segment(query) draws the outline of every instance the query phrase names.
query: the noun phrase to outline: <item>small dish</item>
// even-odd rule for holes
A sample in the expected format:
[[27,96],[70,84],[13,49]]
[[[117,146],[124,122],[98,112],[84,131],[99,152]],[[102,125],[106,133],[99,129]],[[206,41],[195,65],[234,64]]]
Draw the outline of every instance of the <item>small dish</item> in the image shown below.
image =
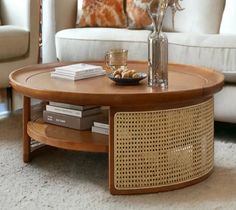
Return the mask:
[[140,73],[136,73],[140,76],[137,78],[115,78],[112,73],[108,74],[108,78],[115,82],[116,84],[121,85],[135,85],[139,84],[139,82],[147,77],[147,74],[142,72],[138,72]]

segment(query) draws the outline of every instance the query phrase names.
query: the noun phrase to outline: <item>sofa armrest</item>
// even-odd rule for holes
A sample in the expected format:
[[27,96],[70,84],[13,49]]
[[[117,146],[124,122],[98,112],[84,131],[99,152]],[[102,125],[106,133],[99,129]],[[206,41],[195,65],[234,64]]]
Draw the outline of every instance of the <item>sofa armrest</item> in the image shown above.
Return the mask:
[[56,56],[55,39],[55,34],[59,31],[68,28],[74,28],[76,23],[77,5],[77,0],[43,0],[43,24],[42,28],[43,36],[43,45],[42,49],[43,57],[43,63],[53,62],[57,60]]
[[30,32],[30,40],[28,56],[32,58],[37,61],[38,57],[39,39],[39,30],[40,4],[40,0],[1,0],[1,7],[0,5],[1,13],[1,19],[2,25],[12,25],[20,27]]
[[25,29],[26,30],[30,30],[30,0],[20,0],[22,1],[16,0],[1,0],[1,21],[3,25],[13,25],[21,27]]

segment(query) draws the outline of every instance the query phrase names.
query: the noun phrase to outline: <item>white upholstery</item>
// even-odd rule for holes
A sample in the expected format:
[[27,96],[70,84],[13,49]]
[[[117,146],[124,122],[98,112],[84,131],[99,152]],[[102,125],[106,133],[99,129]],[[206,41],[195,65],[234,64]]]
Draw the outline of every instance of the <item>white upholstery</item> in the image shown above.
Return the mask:
[[143,30],[134,30],[111,28],[81,28],[80,30],[76,29],[69,29],[60,31],[56,35],[56,41],[57,57],[60,60],[71,60],[75,61],[82,60],[86,60],[90,58],[97,60],[100,59],[104,59],[105,52],[113,48],[120,48],[128,49],[128,58],[131,60],[142,60],[147,59],[147,38],[151,31]]
[[[221,21],[222,15],[224,8],[225,0],[182,0],[181,5],[184,9],[184,10],[175,14],[175,27],[174,31],[179,32],[193,33],[202,34],[207,34],[218,33],[220,28]],[[168,31],[173,31],[171,10],[169,8],[164,21],[164,29]],[[236,0],[231,0],[234,1]]]
[[214,106],[215,110],[215,120],[220,121],[234,123],[236,123],[236,89],[235,85],[231,84],[226,84],[221,92],[217,93],[215,96],[215,102]]
[[[4,60],[0,60],[0,88],[4,88],[9,86],[9,81],[8,77],[11,72],[16,69],[27,65],[36,64],[38,61],[39,37],[39,9],[40,7],[39,0],[0,0],[0,6],[1,22],[0,31],[10,27],[14,28],[11,38],[9,34],[5,44],[1,40],[0,54],[5,56]],[[13,108],[16,109],[22,105],[21,97],[13,97]],[[9,46],[8,53],[9,57],[6,59],[6,52],[2,52],[2,49],[6,50],[6,42]],[[15,41],[7,42],[14,37],[17,39]],[[15,46],[15,52],[11,51],[14,44]],[[20,39],[17,35],[21,34],[22,36]],[[25,40],[27,35],[27,41]],[[10,32],[10,30],[7,31]]]
[[75,26],[76,19],[77,13],[76,15],[77,5],[77,0],[44,0],[42,1],[43,5],[43,26],[42,30],[43,40],[43,46],[42,50],[43,58],[43,63],[47,63],[52,62],[57,60],[56,58],[55,37],[56,32],[68,28],[74,28]]
[[[133,30],[108,28],[82,28],[79,30],[75,28],[73,29],[68,29],[60,31],[56,35],[56,40],[57,58],[60,60],[67,61],[69,60],[74,61],[85,60],[89,58],[97,60],[100,59],[104,59],[105,52],[112,48],[121,47],[129,50],[129,60],[147,60],[147,38],[151,31],[143,30]],[[228,82],[236,82],[236,58],[236,36],[218,35],[201,35],[185,33],[167,33],[169,44],[169,61],[172,62],[183,63],[202,66],[215,69],[224,73]]]
[[29,31],[25,30],[20,27],[9,25],[5,25],[7,26],[1,26],[0,29],[0,44],[1,48],[0,53],[0,61],[5,59],[9,59],[16,58],[23,56],[28,52],[29,44]]
[[224,11],[221,25],[220,29],[220,33],[223,34],[236,34],[236,22],[235,24],[236,18],[236,1],[234,0],[226,0],[225,10]]
[[[190,64],[208,67],[223,72],[225,76],[225,80],[231,84],[226,83],[225,88],[215,98],[215,116],[216,120],[236,123],[236,33],[234,23],[236,19],[228,15],[233,15],[229,11],[228,5],[231,5],[232,10],[236,11],[235,0],[183,0],[182,5],[184,9],[182,12],[176,13],[175,24],[175,32],[167,33],[169,41],[169,62]],[[43,40],[43,62],[49,62],[56,61],[57,56],[61,60],[83,60],[102,59],[106,50],[116,47],[129,48],[129,59],[147,60],[147,38],[149,31],[142,30],[136,31],[124,29],[81,28],[75,28],[76,16],[76,0],[44,0],[44,20],[43,31],[45,40]],[[168,12],[165,21],[164,28],[172,32],[172,22],[170,12]],[[231,28],[230,35],[225,35],[226,31]],[[228,22],[226,27],[224,21]],[[226,1],[226,7],[224,12],[225,2]],[[222,15],[224,16],[222,21]]]
[[214,69],[224,73],[225,77],[225,81],[232,82],[236,82],[236,36],[220,35],[216,34],[212,35],[206,34],[207,35],[202,35],[183,33],[167,33],[168,37],[169,45],[169,60],[170,62],[190,64],[193,65],[198,65]]
[[[5,42],[1,41],[0,55],[4,56],[4,60],[0,61],[0,72],[1,76],[0,83],[0,88],[9,87],[8,78],[9,73],[17,68],[22,67],[26,65],[33,64],[37,63],[38,59],[39,23],[39,0],[1,0],[1,6],[0,6],[2,26],[0,26],[0,33],[2,32],[1,38],[7,33],[8,37],[6,41],[12,39],[11,42]],[[7,48],[6,44],[9,45],[8,53],[6,52],[1,52]],[[15,51],[14,53],[12,49],[15,43]],[[10,57],[6,58],[7,53]],[[13,37],[17,39],[13,41]],[[16,44],[19,40],[20,43]],[[13,33],[10,35],[10,31]],[[13,57],[19,57],[14,59]],[[26,42],[26,38],[28,39]]]

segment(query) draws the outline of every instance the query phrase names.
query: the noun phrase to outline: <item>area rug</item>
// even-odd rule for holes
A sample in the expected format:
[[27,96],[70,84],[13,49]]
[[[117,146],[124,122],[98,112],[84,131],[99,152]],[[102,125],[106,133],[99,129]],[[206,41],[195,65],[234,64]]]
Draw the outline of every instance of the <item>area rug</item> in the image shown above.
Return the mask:
[[[108,159],[106,154],[97,154],[67,151],[58,149],[46,152],[36,157],[28,164],[23,163],[22,159],[21,128],[21,114],[15,114],[7,118],[0,120],[0,210],[7,210],[21,209],[40,210],[52,209],[61,210],[75,209],[108,210],[141,210],[172,209],[176,210],[199,209],[203,210],[222,209],[236,209],[236,138],[234,143],[225,139],[221,131],[219,137],[216,135],[215,148],[215,169],[213,174],[206,180],[198,184],[182,189],[169,192],[140,195],[120,196],[113,196],[109,193],[108,186]],[[225,133],[226,138],[229,138]]]

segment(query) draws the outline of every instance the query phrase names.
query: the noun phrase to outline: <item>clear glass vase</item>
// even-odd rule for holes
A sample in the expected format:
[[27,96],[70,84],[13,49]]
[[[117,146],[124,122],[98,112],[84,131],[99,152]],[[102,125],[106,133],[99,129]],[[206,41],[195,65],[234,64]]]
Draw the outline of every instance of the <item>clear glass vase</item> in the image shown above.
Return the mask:
[[166,35],[162,32],[157,32],[155,29],[154,32],[149,35],[148,40],[148,85],[151,87],[156,87],[167,88],[168,86],[168,40]]
[[167,88],[168,86],[168,40],[166,35],[162,31],[163,20],[168,6],[168,0],[164,0],[160,1],[156,12],[151,11],[151,4],[148,5],[147,9],[153,25],[153,32],[149,35],[148,40],[148,85],[151,87],[156,87]]

